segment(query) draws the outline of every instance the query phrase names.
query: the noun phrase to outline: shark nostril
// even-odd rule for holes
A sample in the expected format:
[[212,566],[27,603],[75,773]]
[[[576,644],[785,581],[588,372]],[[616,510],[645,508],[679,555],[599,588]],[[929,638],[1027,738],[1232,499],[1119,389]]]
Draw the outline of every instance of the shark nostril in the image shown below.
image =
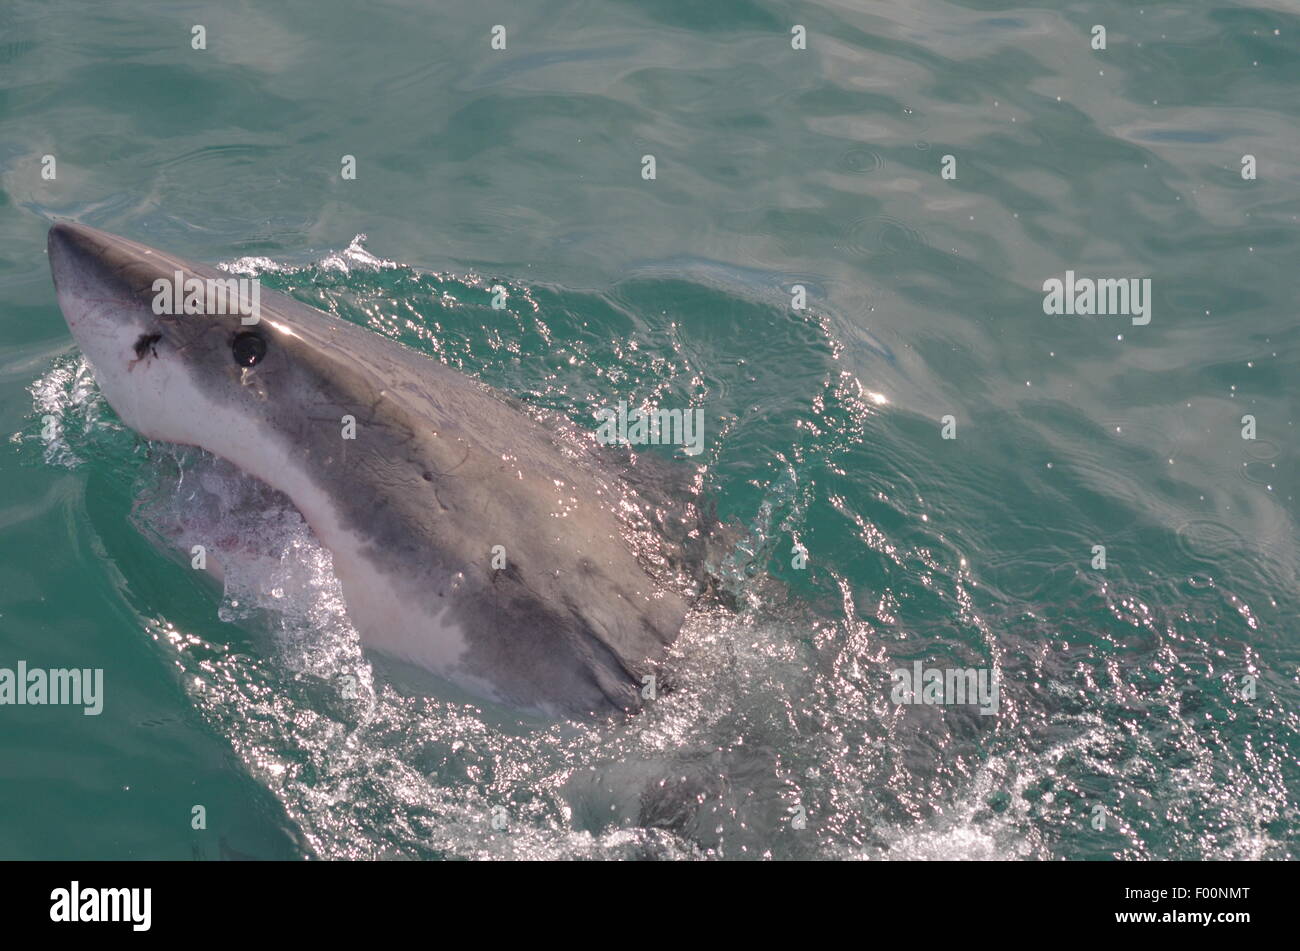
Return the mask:
[[138,359],[144,359],[146,351],[152,351],[154,357],[158,356],[155,347],[156,343],[162,339],[162,335],[158,333],[151,334],[142,334],[138,339],[134,346],[134,350]]

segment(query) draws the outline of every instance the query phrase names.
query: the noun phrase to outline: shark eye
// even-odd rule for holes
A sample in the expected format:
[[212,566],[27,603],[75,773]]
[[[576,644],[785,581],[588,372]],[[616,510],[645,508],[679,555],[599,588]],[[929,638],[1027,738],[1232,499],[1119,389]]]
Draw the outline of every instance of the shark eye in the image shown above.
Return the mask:
[[235,336],[232,342],[232,353],[236,364],[242,367],[251,367],[256,365],[264,358],[267,347],[266,341],[260,334],[253,332],[241,332]]

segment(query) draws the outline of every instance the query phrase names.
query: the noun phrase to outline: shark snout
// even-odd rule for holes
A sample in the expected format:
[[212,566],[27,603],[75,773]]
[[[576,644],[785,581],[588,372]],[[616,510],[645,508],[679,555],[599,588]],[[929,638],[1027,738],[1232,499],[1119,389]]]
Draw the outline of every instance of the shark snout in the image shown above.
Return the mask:
[[56,222],[49,230],[47,238],[47,248],[52,260],[66,260],[71,253],[88,254],[93,253],[95,231],[87,226],[69,222]]
[[123,300],[141,298],[148,300],[150,286],[159,276],[172,277],[176,262],[151,248],[122,237],[82,224],[71,222],[58,222],[50,227],[47,238],[47,250],[56,290],[81,293],[88,289]]
[[94,230],[82,225],[67,223],[57,223],[50,228],[47,239],[47,250],[52,277],[60,307],[65,319],[75,336],[84,325],[87,315],[97,309],[101,314],[107,311],[89,306],[110,296],[114,292],[105,279],[106,265],[103,247]]
[[83,225],[59,222],[50,228],[47,238],[47,248],[52,276],[56,291],[75,290],[74,285],[82,284],[105,267],[103,242],[98,239],[101,233]]
[[55,224],[49,231],[47,238],[47,251],[52,279],[57,293],[64,291],[71,286],[73,276],[76,272],[77,262],[82,253],[77,243],[74,232],[69,226],[62,224]]
[[90,362],[102,392],[124,421],[138,430],[146,426],[150,414],[142,412],[144,387],[156,388],[161,381],[145,379],[151,361],[144,359],[157,351],[157,321],[138,285],[144,277],[138,257],[124,240],[84,225],[60,222],[49,228],[47,250],[59,308],[81,353]]
[[74,337],[92,362],[104,358],[103,343],[108,338],[118,341],[127,336],[132,340],[147,331],[150,320],[147,289],[151,273],[161,262],[151,257],[152,251],[127,240],[79,223],[57,222],[49,230],[46,243],[50,269],[60,309]]

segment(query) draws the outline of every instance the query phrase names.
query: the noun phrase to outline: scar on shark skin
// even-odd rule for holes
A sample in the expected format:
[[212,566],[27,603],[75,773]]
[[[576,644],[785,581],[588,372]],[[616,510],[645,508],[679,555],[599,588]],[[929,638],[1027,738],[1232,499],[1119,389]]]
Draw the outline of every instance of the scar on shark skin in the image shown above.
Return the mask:
[[136,364],[146,359],[145,352],[149,351],[152,357],[157,358],[156,343],[162,339],[162,335],[158,333],[140,335],[134,347],[137,359],[129,361],[128,371],[133,370]]

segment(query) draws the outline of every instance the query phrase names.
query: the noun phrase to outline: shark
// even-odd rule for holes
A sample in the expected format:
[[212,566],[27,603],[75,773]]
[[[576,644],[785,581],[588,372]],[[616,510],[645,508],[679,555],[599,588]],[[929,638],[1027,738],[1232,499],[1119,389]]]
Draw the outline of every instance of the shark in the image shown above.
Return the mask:
[[430,672],[487,701],[551,717],[636,712],[692,607],[692,590],[670,579],[683,556],[664,521],[673,521],[677,539],[700,536],[688,507],[668,515],[590,445],[491,386],[397,342],[270,289],[244,293],[225,272],[83,224],[58,221],[48,231],[47,249],[58,305],[107,402],[122,422],[146,439],[202,448],[287,495],[332,557],[349,616],[365,647]]

